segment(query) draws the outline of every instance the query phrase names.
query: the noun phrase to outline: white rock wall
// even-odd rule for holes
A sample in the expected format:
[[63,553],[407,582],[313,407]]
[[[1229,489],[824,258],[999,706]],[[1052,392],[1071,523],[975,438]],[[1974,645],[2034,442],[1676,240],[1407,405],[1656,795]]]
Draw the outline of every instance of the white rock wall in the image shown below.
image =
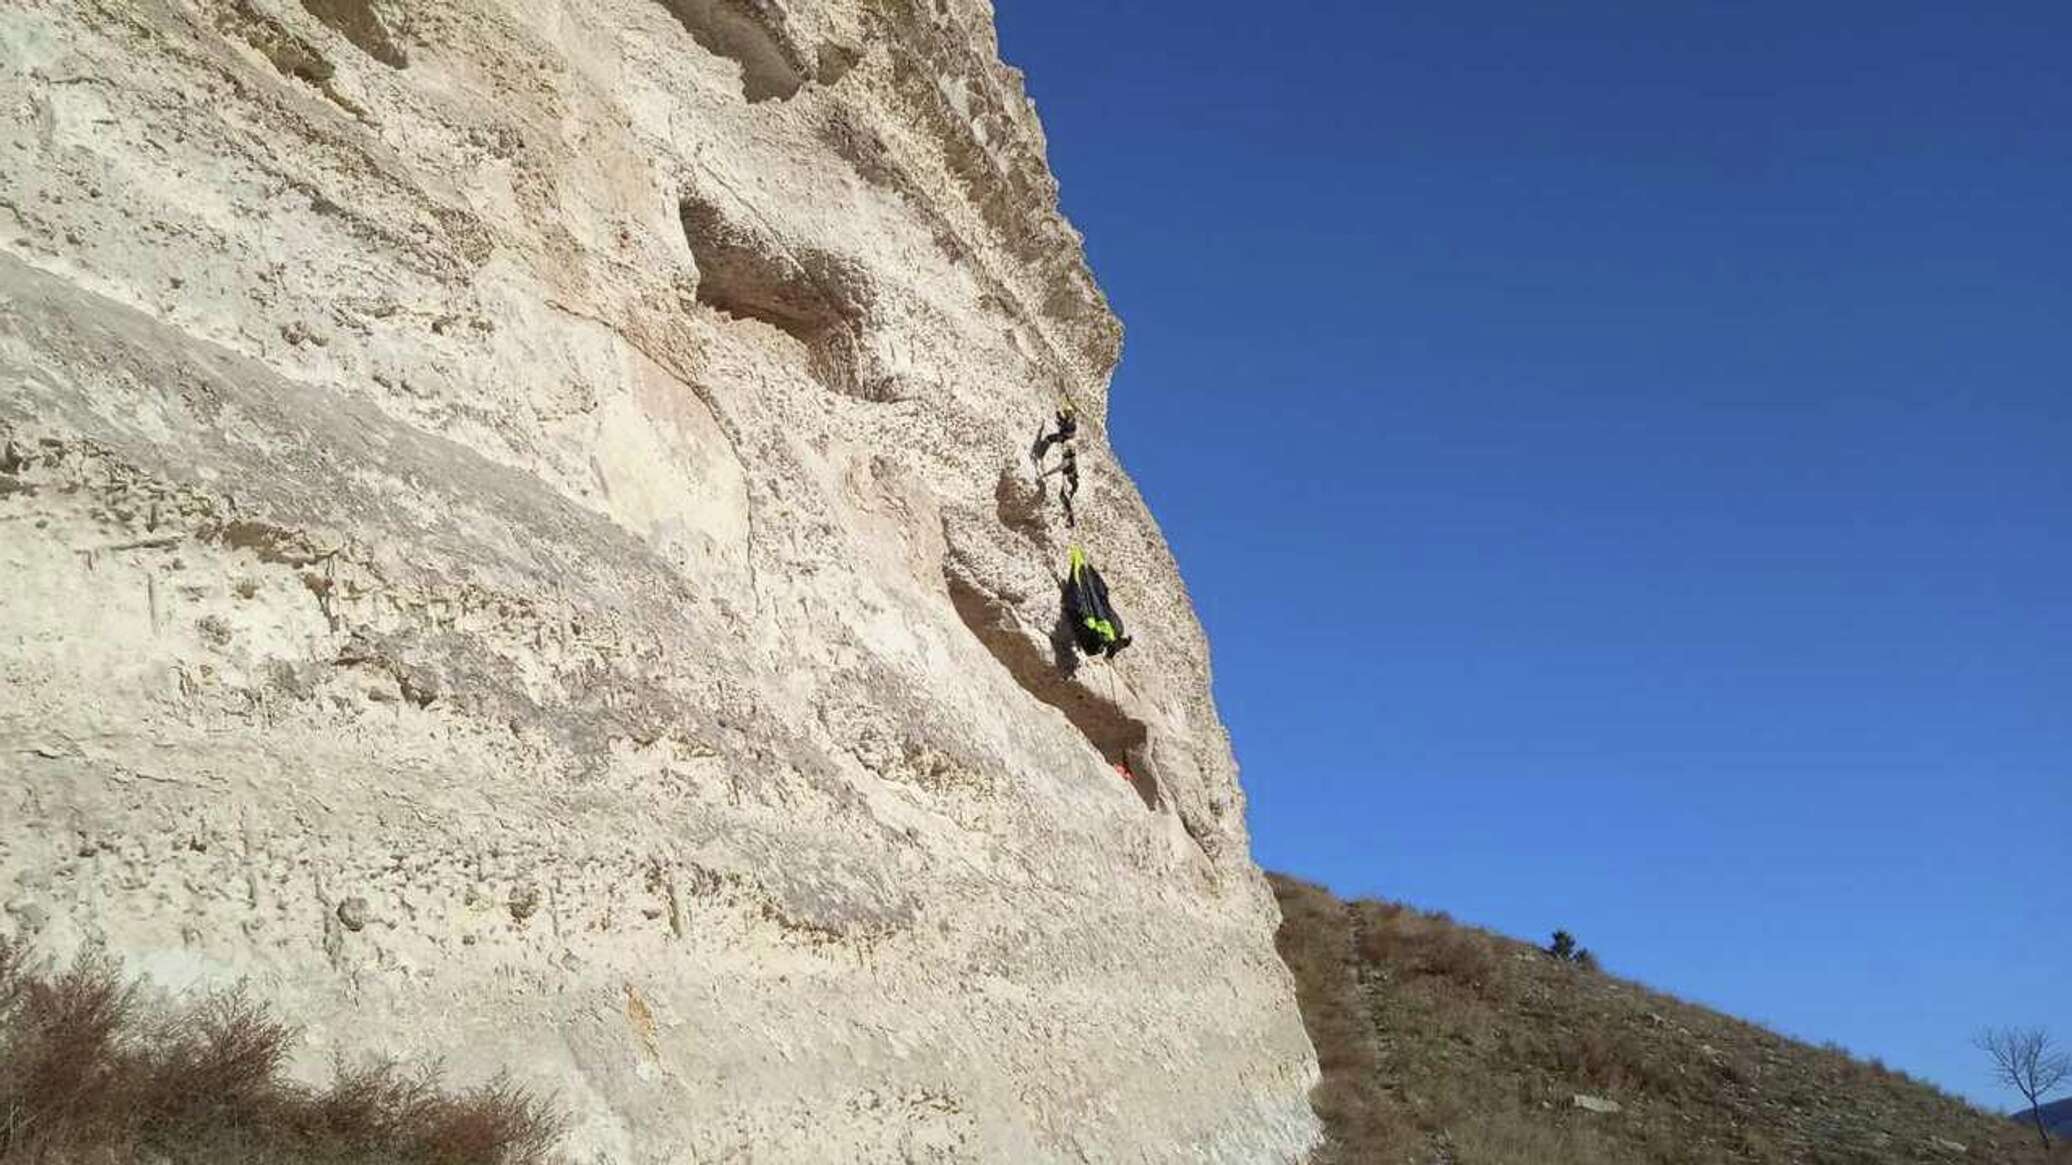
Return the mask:
[[[1036,117],[997,50],[983,0],[10,0],[0,14],[0,927],[59,957],[101,945],[172,989],[245,981],[309,1029],[301,1070],[319,1074],[334,1052],[443,1059],[463,1082],[503,1068],[563,1098],[576,1161],[1293,1160],[1312,1142],[1314,1061],[1271,939],[1276,910],[1248,856],[1240,788],[1208,691],[1207,648],[1160,534],[1104,442],[1105,388],[1121,335],[1060,215]],[[1113,664],[1071,666],[1054,639],[1067,530],[1033,483],[1027,449],[1062,390],[1084,405],[1079,537],[1106,569],[1138,644]]]

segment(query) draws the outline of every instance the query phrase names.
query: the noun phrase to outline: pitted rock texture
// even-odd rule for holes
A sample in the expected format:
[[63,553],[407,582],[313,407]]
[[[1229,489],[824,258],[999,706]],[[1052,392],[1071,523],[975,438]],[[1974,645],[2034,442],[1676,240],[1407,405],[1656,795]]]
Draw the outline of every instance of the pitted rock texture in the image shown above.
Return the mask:
[[[562,1098],[574,1161],[1292,1161],[1312,1143],[1314,1060],[1272,941],[1277,911],[1248,855],[1241,791],[1211,699],[1206,646],[1162,537],[1105,442],[1106,387],[1121,337],[1057,203],[1036,114],[998,53],[984,0],[13,0],[0,11],[0,925],[58,957],[100,945],[172,989],[244,982],[308,1029],[304,1071],[339,1053],[443,1059],[457,1080],[503,1069]],[[1057,587],[1071,534],[1103,565],[1138,644],[1114,663],[1077,663],[1060,638]],[[1037,486],[1029,446],[1064,392],[1083,407],[1077,532]]]

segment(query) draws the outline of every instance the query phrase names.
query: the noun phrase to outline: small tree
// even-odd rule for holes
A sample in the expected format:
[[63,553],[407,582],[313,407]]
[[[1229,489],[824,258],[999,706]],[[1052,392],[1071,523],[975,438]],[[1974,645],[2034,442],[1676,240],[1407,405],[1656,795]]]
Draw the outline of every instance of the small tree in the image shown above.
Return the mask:
[[2045,1150],[2050,1146],[2049,1131],[2042,1118],[2041,1107],[2043,1098],[2063,1086],[2072,1073],[2072,1056],[2056,1048],[2047,1033],[2041,1029],[1994,1028],[1982,1031],[1972,1042],[1992,1059],[1995,1078],[2022,1095],[2028,1102],[2030,1116]]
[[1576,940],[1570,932],[1558,929],[1552,933],[1551,942],[1545,951],[1558,960],[1566,962],[1574,961],[1577,948]]

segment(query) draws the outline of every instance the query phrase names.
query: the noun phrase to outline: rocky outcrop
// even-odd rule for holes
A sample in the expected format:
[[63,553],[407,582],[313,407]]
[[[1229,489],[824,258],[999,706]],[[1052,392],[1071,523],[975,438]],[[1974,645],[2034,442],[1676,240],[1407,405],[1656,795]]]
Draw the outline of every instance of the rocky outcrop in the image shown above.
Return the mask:
[[[455,0],[21,0],[0,9],[0,926],[58,955],[102,945],[171,987],[244,981],[308,1028],[308,1067],[339,1053],[442,1057],[458,1079],[503,1068],[562,1097],[575,1160],[1292,1160],[1311,1143],[1314,1061],[1272,941],[1277,911],[1247,853],[1241,790],[1210,696],[1207,649],[1161,535],[1104,442],[1105,390],[1121,336],[1057,207],[1040,128],[980,0]],[[1076,664],[1058,637],[1057,582],[1068,534],[1033,482],[1027,448],[1063,391],[1083,406],[1079,536],[1107,569],[1138,644],[1114,663]]]

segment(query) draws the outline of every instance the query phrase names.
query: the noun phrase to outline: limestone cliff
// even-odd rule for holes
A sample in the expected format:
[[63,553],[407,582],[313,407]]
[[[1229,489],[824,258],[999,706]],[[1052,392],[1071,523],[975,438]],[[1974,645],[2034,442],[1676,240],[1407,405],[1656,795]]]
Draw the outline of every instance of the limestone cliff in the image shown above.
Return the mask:
[[[1121,335],[1060,213],[1036,114],[997,50],[986,0],[13,0],[0,9],[0,925],[59,955],[98,943],[171,987],[244,981],[307,1027],[310,1071],[334,1053],[443,1057],[457,1079],[505,1068],[562,1096],[575,1160],[1293,1160],[1311,1143],[1314,1060],[1272,943],[1277,911],[1248,855],[1241,790],[1209,693],[1208,650],[1159,531],[1107,446],[1102,418]],[[1114,663],[1075,664],[1057,640],[1057,580],[1070,534],[1035,486],[1027,449],[1063,392],[1083,406],[1079,538],[1106,568],[1138,644]]]

